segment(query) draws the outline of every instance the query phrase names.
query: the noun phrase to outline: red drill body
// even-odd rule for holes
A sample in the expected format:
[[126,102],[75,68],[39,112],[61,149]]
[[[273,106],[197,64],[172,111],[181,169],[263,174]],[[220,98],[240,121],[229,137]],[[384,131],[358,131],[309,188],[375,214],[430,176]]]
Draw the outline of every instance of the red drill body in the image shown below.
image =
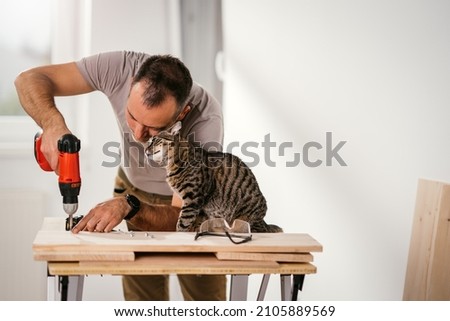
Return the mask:
[[[60,138],[58,142],[59,158],[59,180],[58,178],[60,192],[63,198],[63,207],[65,212],[72,218],[72,215],[78,210],[78,196],[80,191],[81,183],[79,164],[79,159],[80,141],[73,134],[66,134]],[[35,146],[34,150],[36,159],[41,168],[46,171],[52,171],[52,170],[47,160],[40,150],[41,142],[41,137],[38,132],[35,137]]]

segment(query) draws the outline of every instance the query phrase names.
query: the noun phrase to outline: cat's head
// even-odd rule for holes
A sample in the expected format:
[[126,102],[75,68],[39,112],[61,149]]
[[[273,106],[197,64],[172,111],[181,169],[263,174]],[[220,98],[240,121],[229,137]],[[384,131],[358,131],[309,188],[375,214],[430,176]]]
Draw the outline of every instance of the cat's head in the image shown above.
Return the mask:
[[176,137],[178,136],[181,129],[181,122],[179,121],[172,126],[166,130],[160,132],[149,140],[149,144],[145,151],[147,157],[151,160],[161,165],[166,165],[171,147],[173,147]]

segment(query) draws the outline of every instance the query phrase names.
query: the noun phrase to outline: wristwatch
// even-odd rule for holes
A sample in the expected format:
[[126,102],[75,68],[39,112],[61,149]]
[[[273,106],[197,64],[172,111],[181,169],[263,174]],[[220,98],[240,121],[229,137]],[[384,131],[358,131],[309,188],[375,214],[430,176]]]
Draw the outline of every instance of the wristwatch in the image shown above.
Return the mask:
[[134,217],[140,209],[140,202],[138,198],[133,195],[129,194],[128,193],[125,197],[128,203],[131,207],[132,208],[128,214],[126,215],[124,219],[128,221]]

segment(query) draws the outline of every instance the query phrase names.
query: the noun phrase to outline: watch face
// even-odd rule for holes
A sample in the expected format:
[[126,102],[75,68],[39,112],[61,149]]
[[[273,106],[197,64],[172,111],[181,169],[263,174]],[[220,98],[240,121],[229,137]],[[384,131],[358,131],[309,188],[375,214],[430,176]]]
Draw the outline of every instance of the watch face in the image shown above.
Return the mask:
[[124,217],[125,220],[129,220],[133,218],[137,213],[140,209],[140,202],[138,198],[132,195],[128,194],[125,197],[127,201],[131,208],[130,212]]

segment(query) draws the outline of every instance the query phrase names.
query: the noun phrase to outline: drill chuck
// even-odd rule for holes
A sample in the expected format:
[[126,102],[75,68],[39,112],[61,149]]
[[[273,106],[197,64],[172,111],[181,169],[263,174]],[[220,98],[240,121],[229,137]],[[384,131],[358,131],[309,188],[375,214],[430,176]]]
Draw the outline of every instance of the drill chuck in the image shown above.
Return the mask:
[[59,185],[60,192],[63,198],[63,207],[64,211],[68,214],[74,214],[76,211],[78,207],[78,196],[80,191],[81,185],[81,181],[76,182],[62,183],[60,180]]
[[78,208],[78,203],[63,203],[63,208],[66,214],[71,215],[75,214]]

